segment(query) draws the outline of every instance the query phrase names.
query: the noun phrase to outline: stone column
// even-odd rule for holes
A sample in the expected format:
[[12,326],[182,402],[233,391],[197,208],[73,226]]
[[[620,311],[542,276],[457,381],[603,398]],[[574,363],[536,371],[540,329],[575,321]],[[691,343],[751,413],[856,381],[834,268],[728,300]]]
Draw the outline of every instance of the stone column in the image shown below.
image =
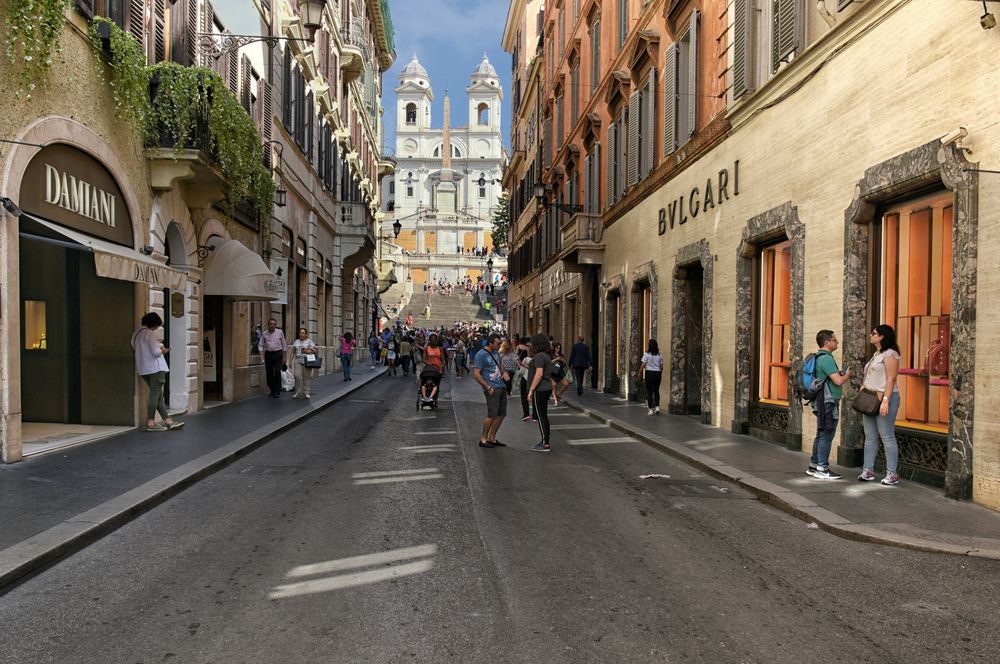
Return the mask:
[[20,294],[18,221],[0,210],[0,281],[5,285],[0,291],[0,455],[3,463],[12,463],[22,459],[22,448],[20,382]]

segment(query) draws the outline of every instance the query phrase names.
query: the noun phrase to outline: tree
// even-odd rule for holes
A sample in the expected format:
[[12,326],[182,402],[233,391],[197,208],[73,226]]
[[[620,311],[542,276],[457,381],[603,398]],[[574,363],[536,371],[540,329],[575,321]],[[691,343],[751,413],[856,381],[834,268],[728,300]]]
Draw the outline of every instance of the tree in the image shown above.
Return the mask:
[[506,251],[508,247],[510,226],[510,212],[509,203],[510,197],[508,192],[504,191],[499,198],[496,207],[494,207],[491,213],[491,219],[493,228],[492,233],[492,239],[494,250],[499,250]]

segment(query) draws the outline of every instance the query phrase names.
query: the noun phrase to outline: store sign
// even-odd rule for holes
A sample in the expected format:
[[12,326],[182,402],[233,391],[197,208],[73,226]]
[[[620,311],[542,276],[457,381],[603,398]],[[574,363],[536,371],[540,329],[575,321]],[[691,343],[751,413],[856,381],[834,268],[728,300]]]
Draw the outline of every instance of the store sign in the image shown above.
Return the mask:
[[132,222],[119,185],[104,165],[89,154],[65,144],[54,144],[40,150],[32,159],[24,173],[18,204],[24,210],[81,232],[129,247],[133,246]]
[[696,218],[703,212],[707,215],[709,210],[722,205],[733,197],[738,196],[740,192],[739,169],[739,160],[734,160],[732,168],[721,169],[716,176],[709,176],[706,180],[704,187],[695,186],[669,203],[666,208],[660,208],[658,216],[658,235],[664,235],[669,228],[671,230]]
[[267,294],[276,298],[271,304],[287,305],[288,275],[289,263],[286,258],[272,258],[270,261],[270,270],[275,276],[266,280],[264,284],[264,288]]

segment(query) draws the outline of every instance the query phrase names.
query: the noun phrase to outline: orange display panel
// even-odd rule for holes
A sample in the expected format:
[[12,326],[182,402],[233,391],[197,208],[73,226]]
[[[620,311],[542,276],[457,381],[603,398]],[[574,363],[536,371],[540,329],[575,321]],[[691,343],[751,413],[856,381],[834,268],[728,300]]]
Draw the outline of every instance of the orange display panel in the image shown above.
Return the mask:
[[902,203],[886,211],[882,217],[881,278],[881,320],[895,326],[901,356],[899,373],[900,407],[897,417],[898,425],[943,432],[948,430],[950,398],[949,361],[951,334],[953,201],[951,195],[945,192]]
[[785,241],[762,249],[760,258],[761,270],[760,278],[761,290],[760,310],[758,399],[765,402],[788,404],[788,381],[790,366],[791,298],[791,242]]

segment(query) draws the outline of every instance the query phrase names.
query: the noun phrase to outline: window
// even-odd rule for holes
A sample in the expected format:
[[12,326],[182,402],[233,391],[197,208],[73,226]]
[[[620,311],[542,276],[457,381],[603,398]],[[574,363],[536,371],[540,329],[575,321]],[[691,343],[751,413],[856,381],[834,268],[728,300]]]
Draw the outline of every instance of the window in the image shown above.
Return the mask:
[[626,109],[622,108],[613,122],[608,127],[608,156],[607,175],[608,197],[607,206],[612,206],[623,195],[625,188],[625,165],[627,154],[626,146],[627,124],[628,120]]
[[46,302],[39,300],[25,300],[23,321],[24,333],[24,350],[47,350],[47,333]]
[[591,27],[591,95],[595,95],[600,79],[600,20],[595,20]]
[[562,90],[560,90],[556,99],[556,150],[561,149],[564,138],[564,99]]
[[753,0],[734,0],[732,87],[734,100],[756,89],[770,78],[784,62],[789,62],[801,48],[804,42],[806,14],[804,0],[765,0],[756,4]]
[[478,124],[481,126],[485,126],[489,125],[489,105],[484,102],[479,104],[477,108]]
[[406,125],[415,125],[417,120],[417,108],[415,103],[408,103],[405,108],[405,119]]
[[573,63],[571,69],[571,127],[575,127],[579,119],[580,101],[580,93],[579,89],[580,85],[579,72],[579,56]]
[[566,33],[565,9],[559,11],[559,57],[560,59],[564,56]]
[[629,30],[628,19],[628,0],[618,0],[618,36],[617,43],[619,51],[623,47],[628,35]]
[[695,10],[691,16],[688,29],[676,43],[667,49],[666,54],[664,74],[664,155],[669,154],[685,143],[697,131],[697,104],[698,100],[697,75],[697,61],[699,13]]
[[878,319],[872,325],[885,322],[895,327],[901,356],[899,374],[900,406],[896,421],[901,425],[947,432],[949,419],[949,379],[952,264],[953,200],[951,194],[936,194],[892,207],[883,214],[880,232],[881,293],[876,293],[879,302]]
[[758,363],[758,399],[763,402],[788,405],[788,382],[790,367],[791,297],[791,242],[786,240],[763,248],[759,254],[760,270],[759,332]]

